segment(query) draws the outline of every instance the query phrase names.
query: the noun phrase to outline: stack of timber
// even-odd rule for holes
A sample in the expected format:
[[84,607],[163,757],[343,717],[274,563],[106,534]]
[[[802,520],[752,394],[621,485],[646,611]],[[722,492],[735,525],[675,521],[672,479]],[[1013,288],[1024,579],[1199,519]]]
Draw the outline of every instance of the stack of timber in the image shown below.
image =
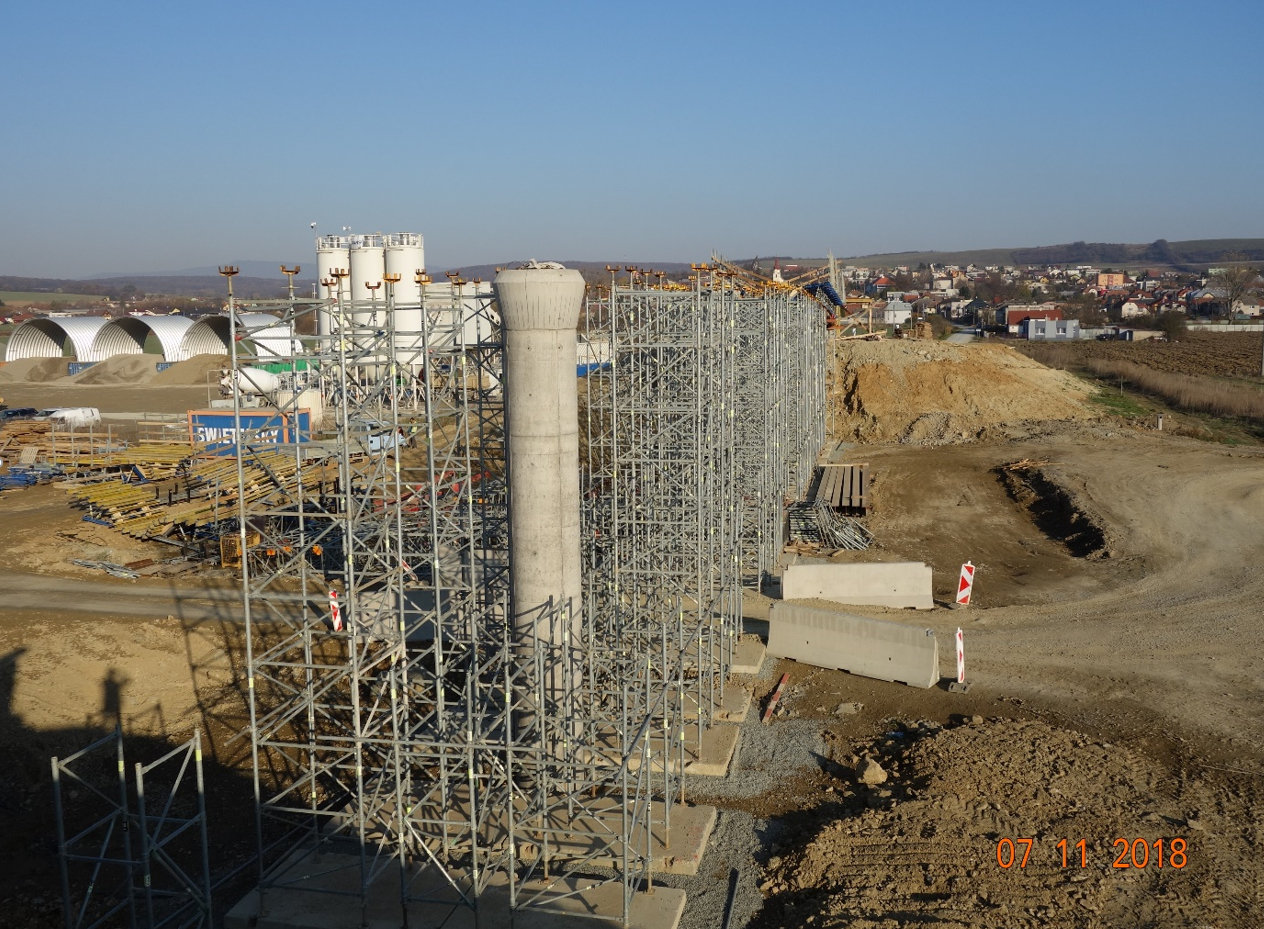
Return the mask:
[[278,452],[263,452],[250,455],[241,462],[244,476],[239,487],[236,459],[218,457],[188,459],[172,478],[142,484],[126,482],[123,473],[105,481],[67,483],[66,488],[74,504],[86,510],[89,518],[107,524],[132,537],[181,544],[203,537],[207,528],[237,517],[239,496],[251,503],[270,498],[275,505],[283,507],[297,501],[300,485],[294,456]]
[[116,440],[109,430],[78,430],[71,432],[55,429],[49,421],[21,420],[0,425],[0,458],[24,464],[44,463],[53,466],[58,475],[71,474],[87,479],[108,477],[111,470],[126,470],[133,477],[143,481],[153,481],[171,477],[191,458],[204,450],[205,445],[154,443],[132,445]]
[[816,483],[816,490],[810,502],[826,506],[848,515],[861,516],[866,515],[868,504],[867,498],[868,470],[867,462],[847,464],[827,464],[821,467]]
[[43,447],[52,431],[50,423],[46,421],[18,420],[0,425],[0,457],[17,457],[19,449],[27,447]]

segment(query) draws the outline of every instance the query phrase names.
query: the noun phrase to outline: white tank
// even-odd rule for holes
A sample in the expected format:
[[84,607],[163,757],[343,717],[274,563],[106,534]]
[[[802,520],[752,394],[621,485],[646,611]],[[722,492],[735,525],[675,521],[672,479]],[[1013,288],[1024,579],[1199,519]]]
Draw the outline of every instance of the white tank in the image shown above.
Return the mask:
[[423,235],[416,233],[397,233],[385,236],[385,268],[388,273],[400,275],[401,280],[394,288],[396,304],[400,306],[418,304],[420,295],[420,286],[414,281],[417,271],[425,269]]
[[[352,236],[350,246],[350,276],[347,280],[350,286],[350,299],[357,304],[371,301],[375,292],[365,284],[380,285],[385,272],[384,237],[380,235],[370,235]],[[378,304],[384,305],[386,294],[380,286],[376,291]],[[369,317],[365,315],[363,321],[366,325]]]
[[240,391],[244,394],[274,394],[281,387],[281,380],[277,375],[264,369],[255,367],[244,367],[238,370],[238,383]]
[[[331,270],[336,269],[349,270],[350,258],[347,239],[342,236],[323,236],[316,239],[318,295],[322,299],[328,296],[337,296],[337,288],[329,290],[318,283],[332,278]],[[329,335],[335,327],[333,323],[334,315],[329,309],[323,307],[318,314],[318,332],[322,335]]]

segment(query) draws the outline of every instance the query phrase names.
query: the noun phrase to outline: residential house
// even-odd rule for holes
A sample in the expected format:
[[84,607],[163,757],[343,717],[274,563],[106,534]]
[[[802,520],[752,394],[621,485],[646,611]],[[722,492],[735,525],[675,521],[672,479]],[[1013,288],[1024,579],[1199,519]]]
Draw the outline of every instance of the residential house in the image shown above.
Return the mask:
[[911,304],[898,299],[893,299],[888,301],[883,311],[883,322],[887,325],[907,325],[911,318],[913,308]]
[[1082,335],[1079,320],[1066,320],[1045,318],[1029,317],[1024,319],[1020,325],[1020,333],[1023,338],[1033,341],[1062,341],[1079,339]]
[[1020,333],[1020,326],[1025,319],[1044,319],[1061,320],[1063,316],[1061,309],[1051,302],[1042,304],[1011,304],[1004,308],[1004,319],[998,318],[998,324],[1005,326],[1009,333],[1016,335]]

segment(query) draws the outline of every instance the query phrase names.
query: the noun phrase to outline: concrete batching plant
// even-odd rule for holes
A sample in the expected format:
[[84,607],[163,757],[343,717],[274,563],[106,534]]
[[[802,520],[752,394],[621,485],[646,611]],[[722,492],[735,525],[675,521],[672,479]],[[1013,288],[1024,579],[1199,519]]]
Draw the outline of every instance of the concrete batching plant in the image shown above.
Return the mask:
[[[416,368],[423,348],[423,330],[429,329],[432,350],[452,352],[478,341],[474,319],[480,306],[485,306],[492,289],[490,282],[418,282],[418,274],[425,271],[424,238],[420,233],[405,232],[386,234],[320,236],[316,241],[318,279],[331,302],[318,313],[318,332],[325,337],[338,331],[338,315],[340,302],[347,327],[394,327],[397,363]],[[392,319],[386,319],[388,303],[392,309]]]

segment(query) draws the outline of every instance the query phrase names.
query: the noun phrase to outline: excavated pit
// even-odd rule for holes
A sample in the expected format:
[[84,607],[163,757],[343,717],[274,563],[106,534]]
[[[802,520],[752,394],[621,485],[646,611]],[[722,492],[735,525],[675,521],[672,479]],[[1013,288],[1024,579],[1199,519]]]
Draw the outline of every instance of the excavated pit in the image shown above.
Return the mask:
[[1012,500],[1025,511],[1033,523],[1050,539],[1064,546],[1075,558],[1099,558],[1108,548],[1108,539],[1105,531],[1094,518],[1078,505],[1074,497],[1039,466],[1026,462],[1014,462],[995,469],[998,479]]

